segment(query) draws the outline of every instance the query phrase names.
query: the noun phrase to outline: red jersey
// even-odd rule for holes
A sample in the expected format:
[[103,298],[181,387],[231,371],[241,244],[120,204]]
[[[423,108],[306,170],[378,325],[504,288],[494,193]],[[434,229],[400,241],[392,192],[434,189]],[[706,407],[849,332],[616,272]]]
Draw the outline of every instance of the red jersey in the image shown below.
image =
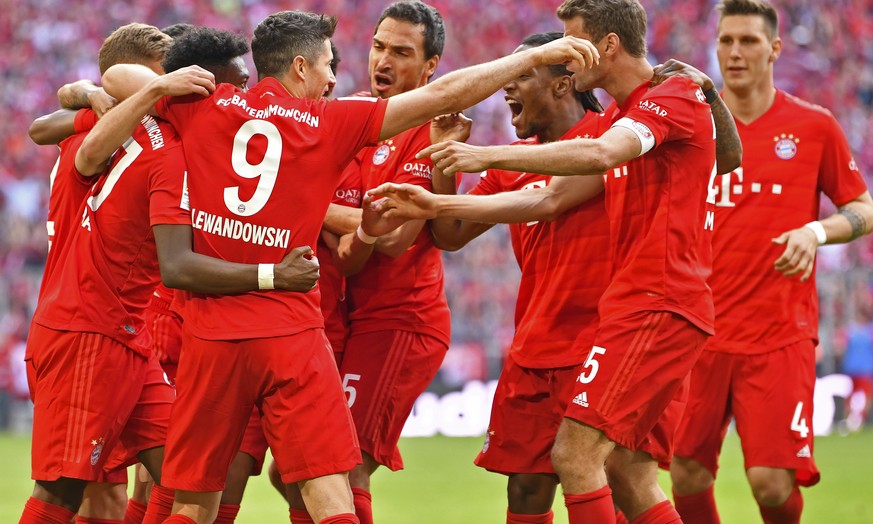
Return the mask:
[[[320,265],[319,287],[321,294],[321,310],[324,317],[325,327],[325,333],[335,353],[344,351],[345,343],[348,333],[349,319],[348,302],[346,298],[346,285],[345,278],[340,272],[334,260],[334,253],[325,243],[323,239],[319,237],[317,255]],[[359,163],[357,157],[343,171],[342,178],[334,194],[331,202],[338,205],[356,208],[360,208],[362,199],[362,193]]]
[[805,283],[798,276],[786,277],[774,269],[773,264],[786,248],[770,241],[782,233],[799,227],[818,218],[821,192],[839,207],[862,195],[867,189],[838,123],[829,111],[778,90],[773,105],[767,112],[749,125],[736,121],[743,146],[742,166],[733,172],[717,177],[713,185],[718,230],[713,239],[713,274],[709,281],[714,293],[716,312],[716,334],[708,343],[707,349],[746,354],[767,352],[802,340],[818,338],[818,300],[815,283],[815,271]]
[[671,311],[684,317],[708,334],[713,332],[714,315],[712,293],[706,282],[711,272],[711,232],[713,228],[713,197],[707,193],[710,178],[715,174],[715,133],[711,110],[698,86],[686,78],[675,77],[654,88],[647,81],[634,90],[620,107],[613,103],[605,114],[616,123],[635,130],[644,145],[654,143],[654,148],[604,174],[607,210],[610,221],[610,237],[613,272],[612,280],[601,300],[599,311],[602,320],[646,310]]
[[[450,314],[444,290],[444,275],[440,251],[434,245],[429,227],[425,225],[407,251],[395,259],[375,251],[361,272],[347,279],[349,289],[351,329],[354,334],[385,330],[403,330],[430,335],[448,344],[450,336]],[[432,190],[431,180],[433,165],[430,159],[416,159],[415,155],[430,144],[428,123],[399,134],[361,152],[362,185],[365,191],[387,182],[408,183]]]
[[[509,225],[512,245],[521,273],[515,319],[516,330],[510,350],[513,359],[525,368],[554,368],[572,366],[582,362],[593,342],[598,319],[597,305],[609,281],[609,222],[606,215],[603,193],[567,211],[553,221]],[[552,177],[533,173],[522,173],[489,169],[469,193],[485,195],[508,191],[541,188],[549,184]],[[598,122],[601,118],[598,113],[590,112],[560,139],[589,138],[599,136]],[[516,144],[537,144],[537,139],[527,139]]]
[[[332,101],[294,98],[276,78],[266,78],[245,93],[228,84],[220,84],[210,97],[191,96],[162,99],[157,106],[158,112],[176,127],[185,145],[195,252],[237,263],[277,263],[296,246],[316,246],[324,218],[343,169],[360,149],[378,139],[387,102],[371,98],[343,98]],[[233,295],[187,294],[182,316],[194,336],[209,340],[228,340],[292,335],[307,329],[324,327],[318,289],[305,293],[281,291],[258,291]]]
[[57,262],[65,268],[50,275],[34,316],[34,322],[55,330],[93,332],[108,336],[146,356],[151,353],[151,338],[145,327],[143,312],[159,279],[156,250],[151,226],[158,224],[187,224],[191,220],[183,199],[185,164],[180,142],[172,127],[147,115],[126,144],[115,153],[110,165],[91,190],[82,214],[64,257]]
[[96,117],[91,109],[83,109],[77,112],[75,119],[75,134],[59,143],[60,155],[50,175],[50,193],[48,207],[48,215],[46,224],[49,247],[39,296],[41,300],[46,282],[55,268],[81,216],[83,202],[98,177],[84,177],[75,168],[75,156],[96,121]]

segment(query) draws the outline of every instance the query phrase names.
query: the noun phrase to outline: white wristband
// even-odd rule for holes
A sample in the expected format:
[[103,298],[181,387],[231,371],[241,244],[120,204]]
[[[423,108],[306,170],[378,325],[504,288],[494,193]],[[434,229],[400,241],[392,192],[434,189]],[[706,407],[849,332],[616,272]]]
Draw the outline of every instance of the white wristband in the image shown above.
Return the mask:
[[274,284],[274,264],[258,264],[258,288],[261,290],[270,290],[275,289]]
[[827,235],[825,229],[820,221],[813,221],[808,223],[803,226],[812,230],[816,237],[818,245],[824,245],[827,241]]
[[378,237],[369,235],[363,231],[362,227],[359,225],[356,231],[357,237],[365,244],[369,245],[373,245],[377,241]]

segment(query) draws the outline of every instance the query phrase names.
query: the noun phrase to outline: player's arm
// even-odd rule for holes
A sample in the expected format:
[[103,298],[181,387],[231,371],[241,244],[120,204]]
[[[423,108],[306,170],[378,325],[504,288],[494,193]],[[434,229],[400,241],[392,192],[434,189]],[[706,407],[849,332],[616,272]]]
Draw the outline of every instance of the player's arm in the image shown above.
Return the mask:
[[[136,64],[116,64],[108,69],[103,75],[102,80],[104,90],[113,97],[119,100],[126,100],[160,76],[150,69],[144,66]],[[157,114],[153,107],[147,112],[156,116]]]
[[[456,251],[463,247],[472,240],[491,228],[494,225],[448,217],[436,217],[430,221],[431,233],[436,247],[442,250],[451,251]],[[431,143],[437,143],[449,140],[457,140],[465,142],[469,137],[473,121],[461,114],[441,115],[432,121],[430,127],[430,135]],[[457,191],[457,181],[455,175],[447,175],[435,167],[432,173],[432,185],[433,193],[445,195],[455,195]]]
[[452,72],[423,87],[389,98],[379,138],[383,140],[392,137],[405,130],[421,124],[436,116],[461,111],[483,100],[526,71],[536,66],[572,62],[585,69],[599,61],[599,53],[591,42],[571,37],[566,37],[541,46],[507,56],[490,62],[469,67]]
[[89,80],[79,80],[79,81],[67,84],[63,86],[58,90],[57,95],[62,108],[73,109],[91,108],[100,118],[118,103],[117,99],[106,93],[104,89],[93,82]]
[[[604,188],[602,177],[567,177],[553,180],[547,187],[528,190],[506,192],[487,196],[471,195],[439,195],[431,193],[420,187],[409,184],[384,184],[368,192],[369,195],[386,197],[375,203],[375,209],[386,218],[427,219],[446,217],[491,224],[500,223],[518,223],[553,220],[569,209],[586,201],[600,193]],[[530,149],[536,146],[516,147],[512,149]]]
[[242,293],[262,289],[278,289],[297,292],[306,292],[314,288],[319,277],[319,264],[310,246],[296,247],[280,263],[259,268],[259,265],[234,263],[195,253],[192,249],[192,229],[190,225],[161,224],[153,227],[162,281],[167,287],[201,293],[220,294]]
[[671,59],[666,62],[655,67],[653,81],[654,85],[658,85],[668,78],[678,75],[685,76],[700,86],[712,111],[716,132],[716,146],[717,168],[719,174],[729,173],[741,165],[742,155],[742,144],[736,127],[735,120],[709,77],[692,66],[676,60]]
[[184,95],[193,93],[207,96],[214,88],[214,76],[209,72],[196,66],[190,66],[162,76],[155,76],[144,88],[134,94],[101,119],[89,134],[78,151],[75,160],[76,169],[84,176],[93,176],[103,171],[106,163],[115,150],[122,146],[132,134],[142,119],[162,97]]
[[338,235],[346,235],[354,232],[361,222],[362,209],[331,203],[328,208],[324,223],[323,228],[333,234]]
[[[409,222],[405,217],[391,217],[383,216],[373,205],[373,197],[365,195],[362,204],[362,218],[360,224],[353,233],[344,235],[340,238],[337,250],[336,264],[341,274],[345,276],[353,275],[361,271],[375,250],[393,257],[399,256],[411,245],[424,223],[423,219]],[[384,244],[377,247],[377,242]]]
[[554,176],[601,175],[608,170],[644,153],[642,140],[637,133],[626,127],[614,125],[598,139],[576,139],[523,147],[511,146],[477,146],[451,141],[433,145],[418,153],[419,158],[429,156],[435,165],[445,173],[452,174],[459,172],[479,172],[490,169],[537,173]]
[[858,197],[840,207],[836,213],[819,221],[811,222],[801,227],[783,233],[771,241],[778,245],[784,245],[785,249],[774,264],[774,268],[786,276],[801,275],[801,281],[807,280],[812,274],[817,247],[824,244],[836,244],[849,242],[873,231],[873,200],[868,190]]
[[28,133],[33,142],[39,145],[55,145],[76,133],[75,122],[77,111],[69,109],[60,109],[50,114],[39,117],[33,121],[28,131]]

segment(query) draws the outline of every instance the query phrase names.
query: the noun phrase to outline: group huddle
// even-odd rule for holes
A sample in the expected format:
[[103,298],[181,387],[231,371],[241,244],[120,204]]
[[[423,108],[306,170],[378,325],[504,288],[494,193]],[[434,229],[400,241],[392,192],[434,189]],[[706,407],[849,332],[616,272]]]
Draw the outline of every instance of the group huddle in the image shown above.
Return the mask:
[[[30,136],[40,144],[60,144],[60,157],[52,173],[48,223],[50,250],[27,345],[26,361],[34,413],[32,475],[36,483],[20,523],[233,523],[249,476],[260,473],[268,446],[271,451],[270,479],[287,501],[291,523],[373,523],[370,477],[378,467],[403,468],[397,442],[415,401],[437,373],[450,343],[450,312],[445,298],[440,250],[458,250],[496,223],[509,223],[514,253],[521,269],[515,333],[496,389],[488,432],[475,464],[508,477],[507,523],[551,523],[555,490],[560,483],[571,523],[718,523],[713,489],[721,443],[733,417],[742,440],[747,475],[765,523],[799,523],[803,502],[798,487],[817,483],[811,423],[818,313],[813,270],[817,245],[853,240],[873,229],[873,203],[838,123],[828,111],[773,88],[773,66],[781,51],[777,11],[763,0],[721,0],[716,47],[725,89],[693,67],[675,60],[653,67],[646,59],[646,12],[637,0],[565,0],[556,11],[564,32],[534,33],[504,58],[445,74],[433,82],[447,34],[439,12],[423,2],[391,3],[377,20],[370,48],[368,92],[335,98],[340,51],[331,44],[337,21],[333,16],[295,11],[274,13],[256,27],[250,47],[259,82],[248,89],[247,39],[218,29],[179,24],[161,30],[138,22],[123,26],[106,38],[99,55],[102,88],[83,80],[58,91],[63,109],[34,121]],[[519,142],[506,146],[467,145],[472,122],[461,113],[502,88]],[[456,195],[458,172],[483,174],[468,195]],[[657,485],[658,465],[671,468],[674,504]],[[840,210],[817,221],[820,192]],[[126,499],[127,466],[137,464],[133,495]],[[592,92],[597,87],[615,100],[605,110]]]

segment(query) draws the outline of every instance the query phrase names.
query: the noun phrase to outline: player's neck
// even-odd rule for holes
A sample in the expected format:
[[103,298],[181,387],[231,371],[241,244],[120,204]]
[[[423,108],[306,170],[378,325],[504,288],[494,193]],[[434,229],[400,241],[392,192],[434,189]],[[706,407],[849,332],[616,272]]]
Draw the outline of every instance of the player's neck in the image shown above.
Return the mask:
[[610,73],[601,86],[621,107],[632,92],[643,83],[652,79],[653,75],[653,68],[645,58],[635,58],[627,55],[612,65],[611,75]]
[[562,108],[563,110],[554,115],[550,120],[551,125],[537,133],[537,138],[540,143],[545,143],[557,141],[565,135],[585,116],[586,112],[573,97],[573,107],[567,108]]
[[772,79],[768,81],[751,87],[747,89],[738,90],[732,90],[726,85],[723,92],[723,98],[728,108],[736,119],[746,125],[750,124],[766,113],[772,106],[775,101],[776,91]]

